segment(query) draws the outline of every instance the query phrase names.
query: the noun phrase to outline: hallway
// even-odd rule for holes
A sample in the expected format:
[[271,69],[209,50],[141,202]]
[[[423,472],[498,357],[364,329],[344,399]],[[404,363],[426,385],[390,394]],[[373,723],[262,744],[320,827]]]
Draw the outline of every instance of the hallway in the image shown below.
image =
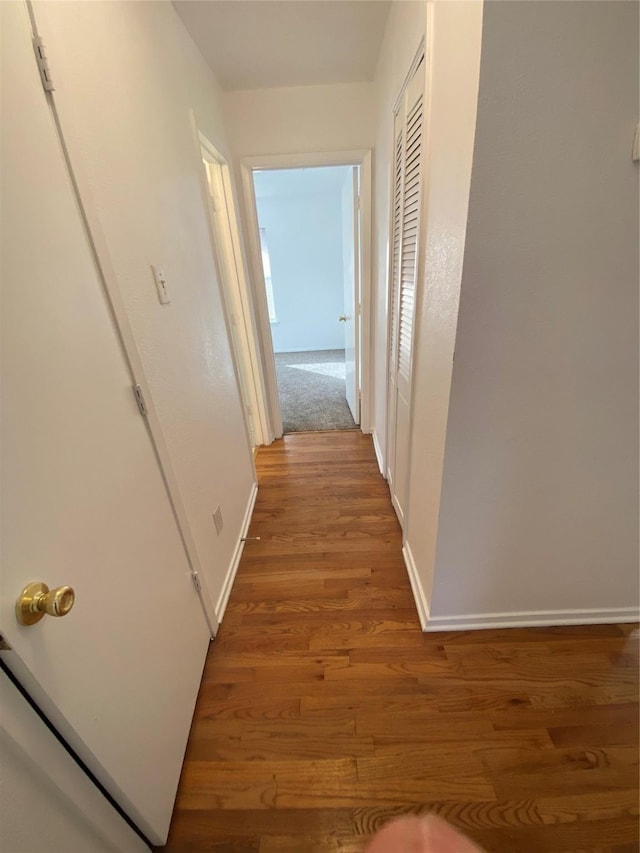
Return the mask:
[[389,501],[387,485],[379,474],[370,437],[355,431],[288,436],[257,453],[260,490],[249,534],[262,539],[247,543],[222,627],[209,651],[182,776],[167,850],[245,853],[322,853],[333,850],[362,852],[367,836],[394,815],[432,809],[466,831],[489,851],[633,851],[637,834],[637,631],[618,625],[422,634],[401,554],[401,533]]

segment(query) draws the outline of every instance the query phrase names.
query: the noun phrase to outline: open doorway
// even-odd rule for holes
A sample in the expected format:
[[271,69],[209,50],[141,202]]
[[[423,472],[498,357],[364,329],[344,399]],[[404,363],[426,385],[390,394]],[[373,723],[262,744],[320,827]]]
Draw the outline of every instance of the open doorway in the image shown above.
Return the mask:
[[360,352],[361,323],[360,300],[360,166],[337,165],[280,169],[257,169],[253,171],[253,187],[256,208],[265,305],[267,309],[282,427],[284,433],[316,430],[355,429],[360,422],[361,363]]

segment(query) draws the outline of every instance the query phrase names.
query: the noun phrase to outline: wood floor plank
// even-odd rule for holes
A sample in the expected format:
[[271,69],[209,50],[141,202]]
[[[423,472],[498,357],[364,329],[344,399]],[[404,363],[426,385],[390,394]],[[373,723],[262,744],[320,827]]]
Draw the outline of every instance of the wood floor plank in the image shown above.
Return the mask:
[[436,812],[493,853],[630,853],[638,850],[638,625],[604,625],[422,634],[401,552],[402,540],[385,481],[380,477],[370,437],[351,431],[290,435],[257,453],[259,491],[249,535],[262,537],[246,545],[219,635],[210,647],[187,750],[167,850],[242,853],[361,853],[372,834],[389,820],[400,815]]
[[203,684],[198,701],[197,714],[194,718],[192,730],[205,721],[210,720],[240,719],[244,720],[267,721],[275,719],[287,719],[300,716],[300,697],[289,698],[285,697],[264,699],[262,702],[254,697],[247,699],[231,699],[227,697],[220,699],[213,698],[207,688]]
[[343,758],[353,758],[373,756],[374,752],[373,738],[367,737],[333,735],[327,738],[321,735],[309,736],[259,735],[243,737],[226,735],[212,736],[194,736],[189,747],[189,755],[197,755],[200,760],[208,761],[231,760],[257,761],[294,760],[304,761],[330,757]]
[[638,758],[637,747],[591,747],[546,750],[542,751],[519,748],[503,748],[490,745],[480,754],[499,796],[514,796],[518,798],[539,797],[545,795],[563,794],[570,790],[576,794],[605,793],[613,789],[627,790],[638,783]]

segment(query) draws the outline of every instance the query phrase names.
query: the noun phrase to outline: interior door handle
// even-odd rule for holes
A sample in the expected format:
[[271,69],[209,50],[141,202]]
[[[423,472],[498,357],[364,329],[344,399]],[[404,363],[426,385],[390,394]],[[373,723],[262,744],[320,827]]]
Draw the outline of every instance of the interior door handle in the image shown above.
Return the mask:
[[338,319],[340,323],[341,322],[346,322],[348,318],[347,315],[341,314]]
[[65,616],[73,607],[75,600],[74,590],[69,586],[63,586],[50,590],[46,584],[39,582],[32,582],[23,589],[16,602],[16,617],[19,624],[29,626],[37,623],[46,614],[56,617]]

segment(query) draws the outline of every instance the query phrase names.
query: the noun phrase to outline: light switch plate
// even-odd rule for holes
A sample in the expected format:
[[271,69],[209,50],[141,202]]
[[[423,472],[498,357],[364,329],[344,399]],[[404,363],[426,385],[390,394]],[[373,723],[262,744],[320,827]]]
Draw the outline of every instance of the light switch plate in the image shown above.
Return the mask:
[[217,534],[219,535],[223,528],[223,520],[222,511],[219,505],[213,513],[213,518]]
[[160,304],[169,304],[171,300],[168,293],[167,281],[166,276],[163,270],[152,265],[152,270]]

